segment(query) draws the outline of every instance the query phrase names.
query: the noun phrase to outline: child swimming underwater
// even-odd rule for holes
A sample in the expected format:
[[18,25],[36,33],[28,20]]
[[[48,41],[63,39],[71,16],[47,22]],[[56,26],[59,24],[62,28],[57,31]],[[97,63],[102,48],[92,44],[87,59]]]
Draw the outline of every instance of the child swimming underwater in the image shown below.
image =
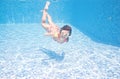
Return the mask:
[[[47,12],[48,8],[50,4],[50,3],[51,2],[47,1],[44,8],[42,12],[43,12],[42,20],[42,24],[43,28],[48,32],[44,34],[48,36],[50,36],[56,41],[59,43],[62,43],[70,41],[69,40],[69,36],[71,36],[72,29],[71,28],[69,25],[65,25],[61,28],[60,28],[53,22],[51,17]],[[48,24],[47,22],[48,19]]]

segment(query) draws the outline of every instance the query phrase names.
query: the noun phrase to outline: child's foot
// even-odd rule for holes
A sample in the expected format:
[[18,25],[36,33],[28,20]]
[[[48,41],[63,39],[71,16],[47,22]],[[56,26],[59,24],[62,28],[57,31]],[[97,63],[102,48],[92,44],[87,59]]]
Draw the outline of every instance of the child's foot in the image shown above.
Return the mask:
[[51,2],[47,1],[43,10],[40,10],[40,12],[47,11],[48,9],[48,5],[49,7],[50,3]]
[[45,5],[45,8],[43,9],[48,10],[48,5],[49,7],[50,3],[48,0]]

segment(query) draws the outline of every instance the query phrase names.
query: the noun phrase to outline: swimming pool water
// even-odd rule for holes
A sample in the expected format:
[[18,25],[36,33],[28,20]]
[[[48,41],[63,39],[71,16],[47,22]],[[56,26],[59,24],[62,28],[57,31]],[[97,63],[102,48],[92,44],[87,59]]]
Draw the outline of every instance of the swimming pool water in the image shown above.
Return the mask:
[[56,43],[51,37],[44,36],[45,31],[40,25],[42,13],[39,11],[43,9],[46,0],[1,0],[0,7],[0,79],[119,79],[120,77],[120,21],[120,0],[63,0],[48,0],[52,2],[48,11],[52,17],[53,21],[61,27],[65,24],[71,25],[73,30],[70,39],[68,43],[60,44]]
[[[44,35],[45,30],[42,28],[40,24],[1,24],[0,27],[0,75],[0,79],[119,79],[120,77],[120,48],[111,45],[103,44],[95,42],[81,32],[73,26],[71,25],[73,29],[72,35],[69,42],[64,44],[59,44],[54,41],[49,37],[45,36]],[[47,52],[42,51],[41,49],[43,49],[45,48]],[[57,24],[61,26],[65,24],[59,23]]]
[[[120,0],[74,0],[76,1],[70,0],[48,0],[52,3],[51,4],[49,8],[48,13],[51,15],[54,22],[63,23],[69,23],[73,25],[83,33],[89,37],[93,40],[97,42],[111,45],[120,47],[120,8]],[[46,0],[1,0],[0,7],[0,24],[15,23],[40,23],[42,13],[39,11],[42,10],[45,4]]]

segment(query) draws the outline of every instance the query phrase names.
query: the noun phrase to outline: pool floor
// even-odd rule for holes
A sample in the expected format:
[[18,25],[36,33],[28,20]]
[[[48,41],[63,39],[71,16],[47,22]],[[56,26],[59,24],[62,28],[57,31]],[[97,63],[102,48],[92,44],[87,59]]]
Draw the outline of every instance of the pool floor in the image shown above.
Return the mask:
[[[81,32],[73,26],[72,27],[73,31],[69,41],[68,43],[60,44],[59,44],[50,38],[52,37],[44,36],[45,31],[41,26],[40,24],[9,24],[3,25],[1,23],[0,28],[0,79],[119,79],[120,77],[120,48],[118,47],[113,46],[94,42],[88,37]],[[61,25],[65,25],[61,23],[58,23],[58,25],[63,26]]]

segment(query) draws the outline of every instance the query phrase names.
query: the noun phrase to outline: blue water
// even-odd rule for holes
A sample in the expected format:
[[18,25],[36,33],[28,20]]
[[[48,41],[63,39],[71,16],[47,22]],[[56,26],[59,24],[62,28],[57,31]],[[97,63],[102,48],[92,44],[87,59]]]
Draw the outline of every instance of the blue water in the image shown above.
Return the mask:
[[73,16],[71,21],[75,22],[73,24],[80,30],[85,34],[94,40],[94,41],[102,43],[111,45],[118,46],[120,47],[120,30],[119,32],[120,28],[120,0],[79,0],[81,1],[76,1],[72,3],[77,5],[73,7],[76,9],[73,12],[74,16]]
[[50,15],[53,16],[53,21],[57,23],[60,27],[66,24],[70,24],[73,30],[72,35],[68,43],[59,44],[49,37],[43,35],[45,31],[42,27],[40,23],[41,19],[41,14],[40,10],[44,7],[45,0],[35,0],[37,1],[31,0],[9,0],[7,1],[1,0],[0,7],[0,64],[0,79],[120,79],[120,40],[120,34],[119,27],[120,29],[119,6],[119,0],[90,0],[83,1],[83,0],[78,1],[62,0],[48,0],[52,2],[51,3],[49,10]]
[[[63,22],[65,23],[69,23],[73,25],[77,28],[82,32],[88,36],[93,40],[97,42],[98,42],[111,45],[120,47],[120,8],[120,0],[74,0],[76,1],[68,0],[48,0],[52,2],[52,4],[50,7],[48,12],[49,12],[55,22],[59,22],[59,23]],[[1,24],[14,23],[40,23],[41,18],[41,14],[40,10],[43,9],[44,3],[45,5],[46,0],[1,0],[0,7],[0,22]]]

